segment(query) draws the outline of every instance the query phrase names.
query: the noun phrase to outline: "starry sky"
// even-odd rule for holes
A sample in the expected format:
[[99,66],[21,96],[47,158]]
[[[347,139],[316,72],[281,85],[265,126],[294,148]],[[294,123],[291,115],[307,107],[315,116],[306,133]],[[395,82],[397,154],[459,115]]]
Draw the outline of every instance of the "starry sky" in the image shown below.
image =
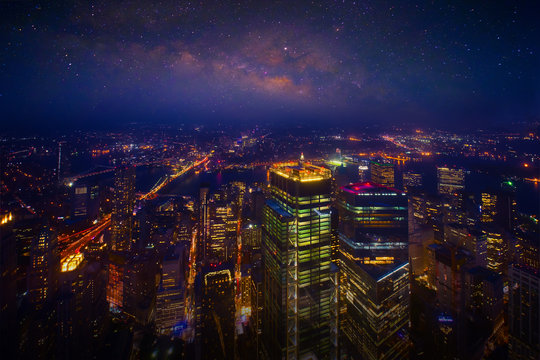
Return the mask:
[[225,1],[65,0],[59,1],[1,0],[0,5],[0,107],[3,127],[58,128],[104,126],[134,122],[187,123],[235,123],[310,122],[325,125],[369,123],[483,127],[501,123],[538,121],[540,112],[540,34],[537,23],[538,6],[535,1],[349,1]]

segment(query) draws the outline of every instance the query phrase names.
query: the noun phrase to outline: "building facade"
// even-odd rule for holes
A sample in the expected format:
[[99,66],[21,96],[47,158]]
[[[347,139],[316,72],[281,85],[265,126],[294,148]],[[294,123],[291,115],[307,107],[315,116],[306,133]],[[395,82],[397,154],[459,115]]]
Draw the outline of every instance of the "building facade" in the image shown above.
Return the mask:
[[263,219],[263,292],[264,296],[263,315],[263,331],[264,351],[269,358],[296,359],[329,359],[331,352],[330,332],[330,300],[333,290],[330,267],[331,257],[331,223],[330,214],[331,174],[328,169],[300,162],[296,163],[282,164],[272,167],[269,174],[270,178],[271,198],[266,202]]

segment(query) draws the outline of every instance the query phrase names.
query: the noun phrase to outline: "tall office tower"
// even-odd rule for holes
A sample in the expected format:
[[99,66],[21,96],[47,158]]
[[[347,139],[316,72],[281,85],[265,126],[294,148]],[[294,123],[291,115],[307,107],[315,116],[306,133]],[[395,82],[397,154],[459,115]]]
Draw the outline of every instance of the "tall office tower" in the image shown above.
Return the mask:
[[55,233],[48,228],[43,228],[39,233],[39,235],[33,239],[30,250],[30,263],[27,275],[27,285],[29,300],[37,309],[41,309],[46,303],[54,298],[57,288],[58,274],[60,270],[60,260],[58,250],[57,237]]
[[160,284],[157,291],[156,308],[156,316],[155,323],[158,333],[168,335],[179,336],[182,329],[182,323],[184,315],[184,296],[183,277],[181,267],[182,258],[179,253],[174,251],[172,247],[164,257],[162,263],[162,271]]
[[91,220],[97,219],[99,212],[99,186],[95,185],[78,184],[73,187],[74,191],[72,201],[72,213],[73,217],[78,218],[87,218]]
[[250,248],[254,250],[260,249],[261,245],[262,233],[262,227],[258,224],[254,222],[249,222],[242,228],[241,233],[242,245]]
[[454,223],[455,224],[444,224],[444,230],[445,242],[454,246],[464,248],[468,250],[474,258],[474,263],[478,266],[487,267],[487,243],[488,243],[486,235],[479,230],[473,229]]
[[403,188],[405,192],[409,192],[412,190],[420,188],[422,185],[422,175],[419,173],[418,173],[410,171],[403,173]]
[[255,266],[252,268],[251,281],[251,288],[250,292],[251,298],[251,307],[250,330],[256,346],[256,353],[254,358],[259,358],[261,351],[262,320],[263,306],[264,301],[263,290],[262,270],[259,262],[259,266]]
[[259,188],[258,188],[251,193],[252,211],[253,216],[254,220],[260,223],[262,222],[263,214],[263,209],[266,201],[264,192]]
[[201,356],[203,360],[210,359],[234,359],[235,319],[234,285],[230,269],[209,272],[204,275],[202,287],[201,310],[201,321],[200,325],[201,337]]
[[370,182],[363,182],[342,187],[337,202],[339,217],[339,229],[340,305],[340,333],[343,346],[341,352],[354,358],[371,359],[400,359],[406,357],[408,350],[409,295],[408,231],[408,202],[406,194],[391,188]]
[[394,164],[390,163],[386,163],[375,161],[371,161],[371,181],[378,184],[390,187],[395,187],[395,173]]
[[482,229],[487,241],[487,248],[486,252],[487,258],[487,268],[499,274],[506,274],[509,261],[509,251],[507,239],[503,236],[503,232],[499,228],[490,226]]
[[330,267],[331,257],[331,222],[330,215],[331,191],[331,173],[328,169],[301,162],[275,165],[269,170],[271,197],[266,203],[263,219],[263,240],[262,249],[264,269],[263,283],[264,295],[263,318],[263,332],[264,350],[270,358],[303,359],[313,358],[326,359],[331,355],[330,328],[330,300],[333,290]]
[[135,168],[131,166],[121,166],[116,169],[114,183],[113,208],[111,218],[112,240],[112,250],[124,251],[131,249],[133,214],[135,202]]
[[358,170],[358,174],[359,180],[360,182],[364,182],[369,180],[369,160],[361,160],[359,161]]
[[84,269],[85,265],[83,253],[78,253],[69,256],[61,262],[61,271],[59,275],[59,291],[57,303],[57,311],[58,315],[57,322],[58,325],[57,330],[58,334],[57,339],[57,350],[59,357],[68,359],[76,356],[80,350],[85,350],[83,353],[89,350],[85,343],[90,340],[89,335],[84,332],[89,322],[85,315],[88,314],[90,296],[89,289],[86,285],[84,279]]
[[472,262],[470,254],[462,249],[450,244],[432,244],[427,247],[428,255],[428,282],[437,289],[436,295],[439,308],[445,313],[454,314],[458,314],[463,310],[462,303],[464,287],[464,274],[465,270]]
[[495,221],[496,211],[497,195],[495,194],[485,192],[481,194],[481,221],[485,223],[492,223]]
[[124,308],[125,294],[124,296],[125,288],[124,284],[125,282],[125,276],[127,259],[126,254],[118,253],[111,253],[109,256],[108,266],[107,295],[106,294],[107,301],[112,312],[119,313]]
[[226,261],[228,257],[227,226],[230,210],[229,206],[228,206],[222,202],[213,202],[209,204],[209,230],[207,238],[207,259],[214,262],[222,262]]
[[132,318],[135,322],[144,326],[148,325],[153,319],[156,302],[156,298],[159,276],[159,259],[156,252],[150,248],[132,255],[126,265],[124,276],[124,300],[123,313]]
[[466,270],[464,283],[465,291],[465,306],[469,312],[479,318],[486,319],[494,325],[496,321],[503,322],[503,291],[504,285],[502,276],[491,271],[483,267],[477,266]]
[[442,167],[437,167],[438,187],[438,193],[442,195],[453,195],[458,191],[464,189],[465,185],[465,173],[463,169],[457,168],[451,168],[444,166]]
[[106,274],[100,263],[86,261],[82,253],[76,253],[63,259],[59,279],[59,292],[57,302],[57,358],[64,358],[69,359],[75,357],[86,359],[93,358],[102,344],[104,336],[104,329],[108,312],[105,294]]
[[514,264],[509,267],[509,303],[508,307],[509,339],[509,358],[520,360],[531,360],[540,358],[540,270],[526,265]]
[[[4,335],[0,339],[0,348],[3,349],[3,355],[7,358],[16,358],[16,332],[12,331],[17,327],[17,287],[17,262],[16,239],[15,235],[12,231],[11,226],[7,221],[0,225],[0,315],[0,333]],[[11,213],[8,215],[8,220]]]
[[205,259],[207,254],[207,240],[209,229],[209,211],[208,207],[209,195],[209,184],[201,184],[199,192],[199,227],[198,240],[199,242],[197,248],[201,250],[197,252],[198,258],[201,259]]
[[508,231],[513,229],[515,222],[515,213],[516,203],[512,192],[500,190],[499,191],[483,192],[481,195],[481,221],[484,223],[493,223]]
[[516,235],[517,244],[516,247],[518,248],[515,255],[516,261],[524,265],[531,267],[535,269],[540,269],[540,239],[536,232],[526,233],[518,232],[514,235]]

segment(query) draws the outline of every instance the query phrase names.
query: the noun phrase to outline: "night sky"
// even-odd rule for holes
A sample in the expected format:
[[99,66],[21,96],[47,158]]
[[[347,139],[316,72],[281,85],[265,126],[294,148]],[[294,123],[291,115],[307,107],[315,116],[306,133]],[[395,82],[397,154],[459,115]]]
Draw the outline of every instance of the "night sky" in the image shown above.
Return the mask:
[[114,0],[41,2],[1,0],[0,5],[0,112],[2,127],[84,127],[118,125],[136,121],[168,123],[229,122],[257,123],[294,121],[336,125],[340,123],[416,123],[437,126],[486,126],[499,123],[538,120],[540,112],[540,35],[537,23],[540,12],[537,1],[322,1],[170,1]]

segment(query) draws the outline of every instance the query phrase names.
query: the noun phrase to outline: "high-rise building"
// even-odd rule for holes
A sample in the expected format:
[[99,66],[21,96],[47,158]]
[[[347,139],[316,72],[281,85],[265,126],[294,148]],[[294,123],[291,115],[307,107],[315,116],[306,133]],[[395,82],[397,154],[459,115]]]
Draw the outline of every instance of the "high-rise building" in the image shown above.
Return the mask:
[[403,187],[404,191],[409,192],[414,189],[419,189],[422,185],[422,174],[411,171],[410,171],[403,173]]
[[130,256],[125,268],[124,279],[124,291],[123,289],[124,300],[123,313],[133,319],[135,322],[144,326],[152,322],[156,305],[156,298],[159,276],[159,259],[156,252],[151,249],[146,249]]
[[394,164],[390,163],[386,163],[375,161],[371,161],[371,171],[370,169],[371,177],[371,181],[378,184],[390,187],[395,187],[395,173]]
[[250,222],[242,227],[241,233],[242,245],[250,247],[252,249],[260,249],[261,246],[262,228],[260,225],[254,222]]
[[358,171],[358,177],[360,182],[364,182],[369,180],[369,160],[359,160]]
[[514,197],[512,191],[508,191],[498,190],[500,191],[483,192],[481,195],[481,221],[484,223],[491,223],[501,227],[504,229],[509,231],[513,229],[515,222],[515,210],[516,206]]
[[340,301],[339,307],[341,317],[339,321],[342,348],[340,352],[353,358],[372,359],[400,359],[406,356],[408,348],[409,294],[408,229],[408,202],[405,193],[371,182],[363,182],[342,187],[338,197],[337,204],[339,215],[339,235]]
[[160,284],[157,291],[156,308],[156,316],[155,323],[158,333],[169,335],[178,336],[184,327],[182,323],[184,315],[184,298],[183,275],[181,269],[182,256],[178,253],[173,251],[174,247],[164,257],[162,263],[162,271]]
[[531,360],[540,358],[540,273],[538,268],[534,268],[530,266],[518,264],[512,264],[509,269],[509,302],[508,307],[509,339],[509,358],[520,360]]
[[232,212],[230,206],[228,206],[221,201],[212,201],[209,205],[209,211],[207,245],[207,259],[216,262],[222,262],[227,260],[228,256],[228,240],[227,228],[229,218],[232,217]]
[[116,169],[114,183],[113,208],[111,218],[112,244],[112,250],[119,250],[117,251],[129,250],[131,246],[133,225],[133,214],[135,202],[135,168],[131,166],[121,166]]
[[198,243],[199,241],[197,248],[201,250],[198,253],[198,258],[202,259],[206,259],[207,253],[207,241],[209,230],[209,211],[208,207],[209,195],[209,184],[201,184],[199,192],[199,224]]
[[490,226],[483,229],[483,232],[486,238],[486,244],[487,268],[497,273],[501,274],[506,273],[509,261],[509,251],[507,239],[505,238],[504,234],[499,228]]
[[59,280],[59,292],[57,302],[57,344],[58,358],[69,359],[75,357],[90,359],[100,345],[100,341],[103,337],[104,333],[105,318],[108,311],[104,290],[105,286],[105,274],[99,263],[88,263],[81,252],[66,257],[62,262]]
[[441,167],[437,167],[438,187],[438,193],[442,195],[451,195],[455,194],[459,190],[465,189],[465,171],[460,168],[454,168],[443,166]]
[[79,184],[73,185],[72,215],[76,218],[87,218],[91,220],[97,219],[99,212],[99,186],[95,185]]
[[234,359],[235,319],[234,282],[229,269],[224,269],[204,273],[202,280],[201,309],[201,314],[200,331],[201,335],[200,342],[202,359]]
[[11,229],[11,225],[7,221],[0,224],[0,296],[0,331],[3,335],[0,339],[0,348],[3,349],[3,355],[9,358],[16,358],[16,332],[12,331],[17,327],[17,320],[16,316],[17,312],[17,291],[16,287],[17,273],[17,263],[16,238]]
[[111,253],[109,256],[108,269],[107,292],[106,298],[112,312],[120,312],[124,307],[125,289],[124,289],[126,266],[127,260],[125,255],[120,253]]
[[263,332],[264,352],[271,358],[304,359],[310,358],[325,359],[331,355],[330,326],[330,300],[333,290],[331,278],[331,221],[330,214],[331,192],[331,171],[325,168],[301,162],[296,163],[278,164],[269,170],[271,196],[264,209],[262,246],[264,270],[263,283],[264,294],[263,317]]
[[30,263],[27,275],[27,285],[29,300],[38,309],[42,308],[46,302],[52,300],[56,294],[57,288],[58,274],[60,270],[60,259],[58,251],[57,234],[48,228],[43,228],[33,240],[30,249]]

